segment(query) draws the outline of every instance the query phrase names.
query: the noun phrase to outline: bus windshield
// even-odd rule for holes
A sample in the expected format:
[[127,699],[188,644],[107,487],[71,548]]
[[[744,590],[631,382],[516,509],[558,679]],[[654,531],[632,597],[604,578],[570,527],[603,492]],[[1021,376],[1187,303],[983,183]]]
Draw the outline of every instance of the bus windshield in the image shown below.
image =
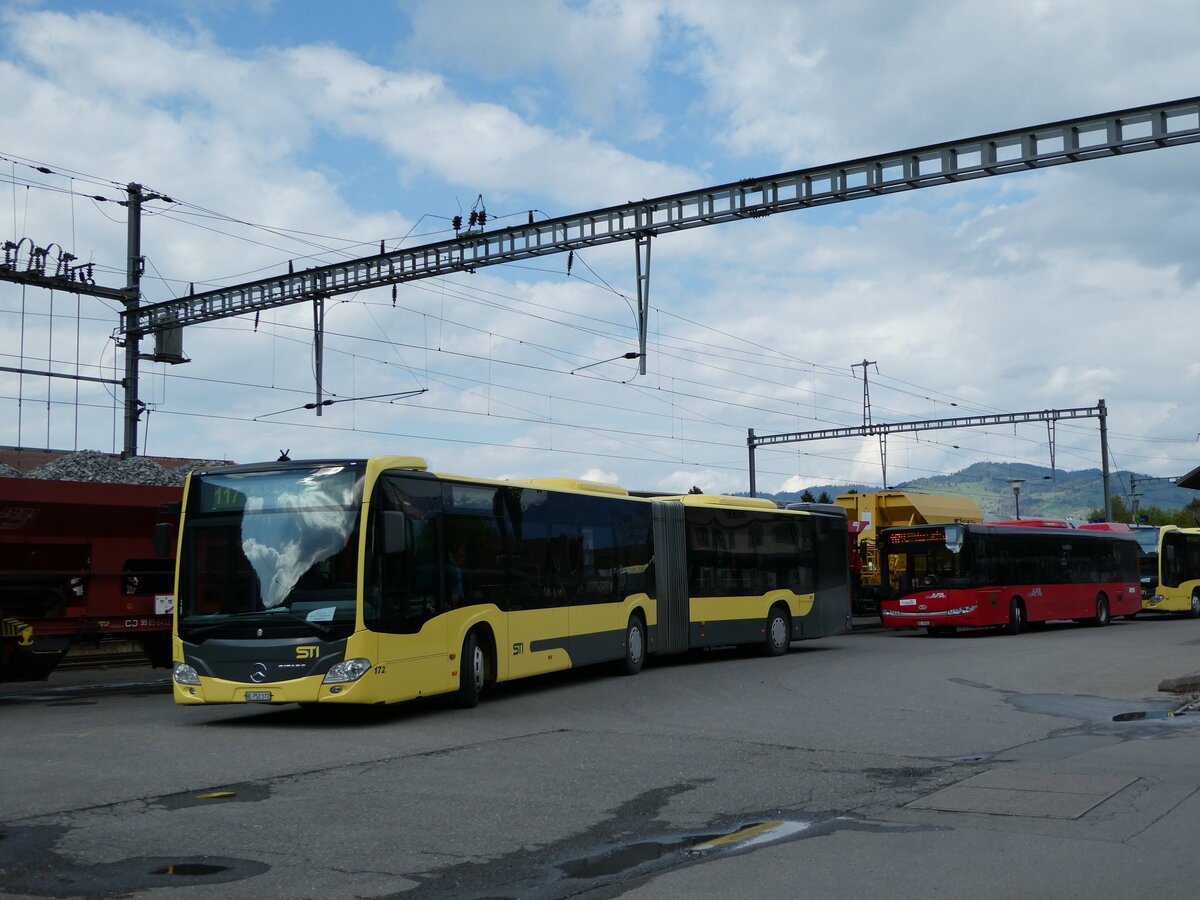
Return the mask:
[[1158,552],[1159,527],[1134,526],[1132,530],[1138,543],[1141,554],[1154,554]]
[[357,537],[361,498],[360,468],[343,463],[262,471],[196,473],[187,510],[192,524],[181,553],[179,597],[181,636],[237,618],[301,622],[320,634],[329,630],[327,622],[353,623],[355,612]]
[[965,531],[961,525],[947,524],[903,529],[888,532],[885,552],[887,570],[894,596],[902,596],[931,587],[965,587],[971,585],[970,554],[964,551]]

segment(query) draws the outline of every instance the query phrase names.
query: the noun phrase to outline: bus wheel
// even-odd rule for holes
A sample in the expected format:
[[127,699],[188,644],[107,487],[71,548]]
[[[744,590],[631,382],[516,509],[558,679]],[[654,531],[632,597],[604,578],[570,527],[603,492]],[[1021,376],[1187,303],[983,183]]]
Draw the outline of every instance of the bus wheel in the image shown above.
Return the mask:
[[776,606],[771,608],[766,621],[765,636],[763,646],[763,652],[769,656],[781,656],[788,651],[791,641],[791,624],[789,615],[780,607]]
[[455,705],[461,708],[474,708],[478,703],[486,680],[486,653],[480,642],[476,632],[470,632],[465,639],[460,660],[460,669],[459,673],[460,683],[454,697]]
[[1200,618],[1200,591],[1195,591],[1191,598],[1191,605],[1187,615],[1188,617],[1193,619]]
[[1025,623],[1025,613],[1022,601],[1018,598],[1014,597],[1010,602],[1009,615],[1008,620],[1004,628],[1005,633],[1011,635],[1017,635],[1022,631]]
[[1109,606],[1107,598],[1104,594],[1098,596],[1096,603],[1096,614],[1090,623],[1096,626],[1104,626],[1110,623],[1111,618]]
[[620,664],[619,673],[626,675],[636,675],[641,671],[645,657],[645,628],[639,615],[635,613],[630,616],[625,637],[625,655]]

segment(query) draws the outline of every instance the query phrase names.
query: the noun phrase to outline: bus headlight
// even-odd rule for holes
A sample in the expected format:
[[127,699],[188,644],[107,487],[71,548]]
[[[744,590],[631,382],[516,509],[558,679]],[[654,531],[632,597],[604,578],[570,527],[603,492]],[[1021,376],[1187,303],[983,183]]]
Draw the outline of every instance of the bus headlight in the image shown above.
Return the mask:
[[182,663],[176,663],[174,667],[173,676],[175,681],[180,684],[189,685],[200,685],[200,679],[195,669],[189,665]]
[[356,681],[369,671],[373,664],[366,658],[354,658],[337,663],[331,667],[324,677],[323,683],[328,684],[351,682]]

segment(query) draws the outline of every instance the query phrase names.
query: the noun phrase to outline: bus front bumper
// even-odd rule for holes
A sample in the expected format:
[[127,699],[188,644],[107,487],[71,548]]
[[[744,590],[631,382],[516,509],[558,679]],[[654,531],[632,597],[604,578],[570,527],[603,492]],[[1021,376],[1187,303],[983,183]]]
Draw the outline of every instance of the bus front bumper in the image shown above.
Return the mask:
[[953,620],[974,614],[978,609],[978,605],[974,605],[945,610],[895,610],[885,608],[880,611],[884,625],[899,627],[919,627],[931,625],[955,624]]
[[199,685],[173,682],[174,701],[180,705],[235,704],[340,703],[355,702],[355,690],[362,682],[324,684],[321,676],[314,676],[288,681],[259,684],[248,684],[201,676]]

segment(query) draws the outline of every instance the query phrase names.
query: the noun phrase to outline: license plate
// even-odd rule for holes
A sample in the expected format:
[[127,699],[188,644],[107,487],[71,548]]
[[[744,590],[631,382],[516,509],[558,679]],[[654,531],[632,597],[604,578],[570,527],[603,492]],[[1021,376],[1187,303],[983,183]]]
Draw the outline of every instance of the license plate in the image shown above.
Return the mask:
[[919,620],[917,624],[920,627],[926,627],[930,625],[930,620]]
[[247,702],[266,702],[272,700],[272,692],[268,691],[246,691],[244,697]]

